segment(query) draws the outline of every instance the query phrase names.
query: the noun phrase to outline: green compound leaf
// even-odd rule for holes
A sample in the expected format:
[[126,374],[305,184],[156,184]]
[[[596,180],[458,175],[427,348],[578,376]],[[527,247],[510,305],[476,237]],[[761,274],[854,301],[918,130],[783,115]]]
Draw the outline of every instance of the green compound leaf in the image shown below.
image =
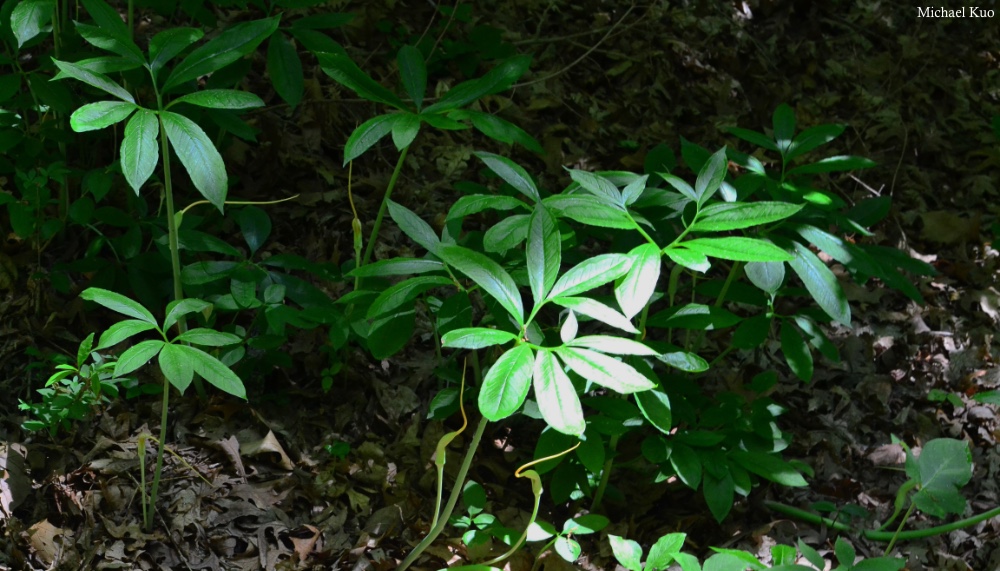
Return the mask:
[[562,433],[577,436],[583,434],[586,427],[579,398],[571,381],[551,351],[539,351],[535,359],[533,373],[533,382],[537,403],[542,416],[550,426]]
[[159,116],[167,138],[195,186],[203,196],[222,213],[228,189],[228,180],[225,165],[221,155],[203,130],[193,121],[182,115],[164,110]]
[[142,186],[152,174],[159,160],[159,146],[157,142],[159,134],[159,122],[155,114],[151,111],[140,108],[126,125],[120,151],[122,172],[129,184],[138,195]]
[[810,382],[814,371],[813,357],[807,345],[798,331],[788,320],[782,320],[780,331],[781,347],[786,361],[794,374],[804,382]]
[[120,294],[104,289],[91,287],[81,292],[80,297],[85,300],[92,301],[104,307],[116,312],[156,326],[157,323],[155,318],[147,309],[137,302]]
[[833,319],[845,325],[850,326],[851,318],[851,312],[849,304],[844,293],[832,271],[813,253],[805,246],[798,242],[790,242],[790,247],[794,250],[795,256],[788,263],[801,280],[810,294],[820,307]]
[[442,336],[442,346],[450,348],[479,349],[491,346],[500,345],[516,340],[517,336],[512,333],[500,330],[484,328],[464,328],[451,331]]
[[690,231],[726,231],[747,228],[767,224],[788,218],[802,209],[803,205],[778,202],[771,202],[763,201],[752,203],[718,203],[710,205],[702,209],[696,222],[690,227]]
[[423,54],[418,48],[408,45],[401,47],[397,55],[397,61],[404,90],[413,101],[417,111],[421,109],[427,84],[427,69]]
[[734,261],[754,262],[781,261],[789,261],[794,258],[784,250],[773,244],[759,239],[740,237],[724,237],[720,238],[699,238],[682,242],[681,245],[690,250],[699,252],[707,256]]
[[623,394],[635,393],[651,389],[656,385],[631,366],[601,353],[586,349],[564,347],[554,350],[560,359],[564,362],[575,372],[585,379]]
[[481,388],[478,400],[480,410],[484,417],[492,421],[498,421],[511,415],[519,408],[524,401],[531,385],[534,357],[532,349],[526,345],[519,345],[501,355],[488,372]]
[[317,55],[321,68],[326,74],[345,87],[355,92],[359,97],[371,101],[385,104],[401,110],[407,109],[406,104],[397,96],[389,90],[382,86],[364,72],[347,55],[336,53],[319,53]]
[[76,132],[82,132],[101,129],[124,120],[138,108],[135,104],[125,102],[109,101],[101,101],[82,106],[72,113],[70,120],[71,128]]
[[344,166],[361,155],[390,132],[402,115],[397,114],[377,116],[363,123],[354,130],[346,142],[344,153]]
[[163,87],[164,92],[184,83],[212,73],[253,52],[266,38],[270,37],[277,28],[281,16],[241,23],[225,30],[218,36],[190,53],[172,71]]
[[488,257],[473,250],[459,246],[450,245],[439,248],[439,255],[446,263],[464,273],[502,305],[520,325],[524,325],[524,314],[523,303],[516,284],[509,274],[497,263]]

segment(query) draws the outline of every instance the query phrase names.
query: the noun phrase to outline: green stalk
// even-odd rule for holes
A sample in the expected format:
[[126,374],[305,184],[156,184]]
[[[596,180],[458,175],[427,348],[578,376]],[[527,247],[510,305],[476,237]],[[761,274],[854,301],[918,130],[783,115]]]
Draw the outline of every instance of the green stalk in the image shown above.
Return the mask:
[[152,532],[152,513],[155,507],[162,470],[166,437],[168,412],[169,393],[170,385],[169,381],[164,376],[163,385],[163,389],[162,406],[160,424],[160,435],[157,450],[157,455],[152,484],[149,499],[149,508],[143,510],[145,522],[144,523],[147,533]]
[[397,181],[409,149],[409,145],[403,148],[398,159],[382,200],[367,244],[365,250],[360,266],[366,265],[371,259],[382,221],[384,217],[387,205]]
[[455,484],[449,497],[448,501],[435,526],[429,531],[427,535],[410,553],[396,569],[396,571],[405,571],[436,539],[444,529],[454,509],[460,495],[474,455],[480,443],[489,420],[482,416],[470,442],[464,459],[457,476]]
[[924,529],[907,531],[893,531],[859,530],[843,523],[819,515],[814,513],[777,502],[765,501],[764,505],[770,509],[802,520],[817,525],[823,525],[844,533],[858,534],[868,539],[883,542],[890,542],[896,540],[910,540],[921,539],[945,534],[977,524],[995,517],[1000,516],[1000,507],[951,523]]

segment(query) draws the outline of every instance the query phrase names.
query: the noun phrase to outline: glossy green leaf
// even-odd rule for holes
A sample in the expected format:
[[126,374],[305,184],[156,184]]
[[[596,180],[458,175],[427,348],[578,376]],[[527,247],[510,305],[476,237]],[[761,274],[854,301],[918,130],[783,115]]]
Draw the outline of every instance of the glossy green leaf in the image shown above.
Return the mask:
[[493,329],[475,327],[473,328],[466,328],[450,331],[442,336],[442,346],[450,348],[473,349],[478,349],[498,345],[502,345],[517,339],[517,336],[512,333],[505,331]]
[[675,442],[673,444],[671,454],[669,459],[672,467],[683,483],[692,489],[697,489],[702,479],[702,465],[699,457],[690,447],[683,443]]
[[627,184],[621,191],[623,200],[625,205],[630,205],[640,198],[645,191],[649,176],[650,175],[644,175]]
[[163,87],[165,91],[204,75],[210,74],[251,53],[267,38],[273,34],[279,24],[280,16],[241,23],[226,29],[216,37],[193,51],[172,70]]
[[201,127],[186,117],[166,110],[160,114],[160,119],[167,138],[195,186],[207,200],[222,212],[228,189],[228,180],[225,165],[220,154]]
[[93,350],[107,349],[133,336],[146,331],[156,329],[156,324],[143,320],[134,319],[132,320],[124,320],[116,323],[111,326],[101,335],[99,343]]
[[703,273],[707,272],[711,268],[711,264],[706,255],[700,252],[686,249],[679,246],[665,249],[664,253],[675,263],[686,268]]
[[[774,133],[774,137],[779,151],[784,157],[791,146],[796,127],[795,112],[789,105],[783,103],[776,108],[773,114],[772,122]],[[789,159],[785,158],[786,162]]]
[[390,115],[380,115],[366,121],[356,128],[349,137],[345,145],[343,164],[346,166],[349,162],[361,155],[390,132],[402,115],[396,114]]
[[637,334],[638,330],[634,327],[629,319],[609,306],[594,300],[588,298],[574,297],[557,297],[550,300],[558,305],[572,310],[576,312],[609,325],[630,333]]
[[297,51],[288,38],[282,33],[275,33],[269,39],[267,53],[267,71],[275,90],[281,98],[293,108],[301,102],[304,91],[304,79],[302,62]]
[[461,197],[453,204],[449,210],[446,220],[450,221],[491,209],[505,211],[516,210],[527,206],[523,201],[513,197],[505,196],[483,195],[468,195]]
[[534,361],[533,374],[533,382],[537,404],[540,412],[547,423],[560,432],[571,435],[582,435],[586,427],[579,398],[571,381],[563,370],[561,365],[550,351],[538,351]]
[[512,84],[526,72],[531,60],[529,56],[516,56],[504,61],[481,77],[458,84],[450,90],[436,102],[425,109],[423,113],[440,113],[460,108],[484,96],[501,92],[509,89]]
[[670,563],[674,560],[674,556],[679,553],[685,542],[687,537],[685,533],[669,533],[660,537],[650,548],[646,562],[646,567],[645,571],[663,571],[667,569]]
[[724,181],[727,171],[728,160],[726,156],[726,148],[724,147],[712,155],[699,172],[694,188],[695,198],[700,206],[707,201],[716,193]]
[[427,84],[427,70],[424,57],[420,50],[413,46],[408,45],[401,47],[397,55],[397,61],[404,90],[413,101],[415,106],[418,111],[422,108],[423,100]]
[[184,359],[188,361],[196,372],[208,382],[223,391],[239,398],[246,400],[246,392],[242,381],[229,367],[213,356],[199,349],[184,345],[174,345],[174,347],[182,351]]
[[444,270],[444,264],[436,260],[409,258],[390,258],[372,263],[355,269],[348,273],[348,277],[365,277],[411,275]]
[[579,337],[565,343],[565,346],[591,349],[605,353],[618,355],[657,356],[659,353],[646,345],[637,341],[625,338],[606,335],[589,335],[587,336]]
[[135,103],[133,96],[126,90],[106,76],[102,74],[91,71],[77,64],[52,59],[53,63],[59,68],[62,73],[53,79],[59,79],[63,76],[68,76],[100,90],[104,91],[129,103]]
[[786,177],[790,177],[807,174],[814,174],[836,172],[850,171],[874,167],[877,163],[866,158],[853,156],[834,156],[812,163],[793,168],[786,172]]
[[780,331],[781,346],[785,359],[793,373],[804,382],[810,382],[814,371],[814,364],[812,355],[807,345],[796,328],[787,320],[782,320]]
[[652,297],[659,280],[661,268],[661,256],[659,248],[655,245],[646,243],[636,247],[627,254],[632,260],[631,267],[615,288],[615,296],[625,316],[631,318],[640,313]]
[[729,133],[752,144],[765,149],[778,152],[778,148],[774,141],[763,134],[752,130],[735,127],[729,127],[724,129]]
[[248,248],[251,256],[257,253],[269,237],[272,229],[271,219],[264,210],[256,206],[251,205],[241,208],[235,217]]
[[437,255],[441,242],[434,230],[422,219],[410,210],[399,204],[390,200],[388,203],[388,209],[391,217],[405,234],[415,242],[430,252]]
[[242,340],[239,336],[229,333],[216,331],[208,328],[193,328],[177,336],[175,340],[195,345],[217,347],[221,347],[240,343]]
[[120,294],[104,289],[93,287],[89,287],[80,294],[81,299],[94,302],[104,307],[121,314],[155,325],[157,324],[155,317],[144,307],[139,303]]
[[84,105],[74,111],[70,118],[70,126],[76,132],[82,132],[101,129],[125,120],[137,108],[136,104],[114,101],[101,101]]
[[130,36],[130,32],[126,23],[123,18],[116,9],[103,0],[82,0],[82,4],[88,13],[100,27],[113,36],[123,39],[128,39]]
[[783,284],[785,276],[785,264],[782,262],[751,262],[746,264],[744,270],[751,283],[765,292],[772,295],[776,294]]
[[343,46],[334,40],[328,34],[315,30],[293,26],[287,31],[297,40],[298,44],[302,46],[308,51],[316,55],[326,53],[337,54],[344,57],[348,57],[347,53]]
[[771,318],[766,315],[760,314],[749,318],[741,322],[733,334],[732,343],[735,348],[742,349],[753,349],[761,346],[770,334]]
[[186,103],[202,107],[217,109],[230,109],[237,110],[257,108],[265,105],[264,101],[254,94],[248,92],[228,89],[209,89],[195,92],[181,96],[172,101],[168,108],[181,103]]
[[610,524],[610,520],[606,517],[598,514],[586,514],[569,519],[564,522],[562,533],[567,534],[583,535],[596,533],[604,529]]
[[786,161],[791,161],[800,156],[818,147],[830,142],[841,135],[845,129],[845,125],[833,124],[825,124],[816,126],[806,129],[794,138],[784,157]]
[[347,55],[335,53],[319,53],[317,55],[321,68],[326,74],[345,87],[356,93],[359,97],[371,101],[385,104],[401,110],[407,109],[407,105],[397,96],[389,90],[379,84],[358,67]]
[[524,316],[523,303],[516,285],[510,275],[496,262],[484,255],[473,250],[459,246],[450,245],[439,248],[438,254],[444,262],[468,276],[487,293],[499,302],[519,324],[524,325]]
[[194,368],[191,362],[186,359],[186,355],[183,349],[178,346],[169,344],[165,344],[157,357],[160,369],[164,376],[179,392],[183,393],[192,382],[194,373]]
[[556,221],[544,206],[539,203],[531,216],[527,240],[526,261],[527,272],[535,306],[540,305],[555,284],[561,263],[561,239]]
[[851,312],[847,299],[834,274],[820,259],[805,246],[797,242],[791,242],[790,246],[795,250],[795,257],[788,263],[801,280],[810,294],[817,303],[831,318],[845,325],[850,326]]
[[479,408],[484,417],[494,422],[510,416],[523,404],[531,385],[534,357],[532,349],[526,345],[519,345],[501,355],[487,373],[480,391],[478,399]]
[[401,151],[410,145],[419,133],[421,122],[420,117],[414,113],[404,112],[399,114],[398,118],[392,126],[392,138],[397,150]]
[[19,48],[42,32],[42,28],[48,24],[55,10],[56,4],[55,0],[23,0],[12,9],[10,24]]
[[690,231],[726,231],[746,228],[767,224],[785,219],[793,215],[803,208],[803,205],[778,202],[761,201],[750,203],[720,203],[712,204],[702,209],[696,222],[690,227]]
[[738,449],[730,450],[729,456],[748,471],[778,484],[791,487],[804,487],[808,484],[801,474],[790,464],[776,455],[754,452]]
[[572,180],[585,190],[594,196],[609,204],[624,206],[624,201],[617,187],[605,178],[593,173],[576,169],[569,170]]
[[[136,64],[142,65],[146,63],[142,52],[127,35],[120,35],[110,32],[106,28],[84,24],[76,22],[76,30],[85,41],[94,46],[121,56]],[[115,15],[119,22],[122,20]]]
[[177,300],[170,302],[167,306],[162,330],[167,331],[184,316],[193,313],[205,311],[212,308],[212,304],[199,299],[185,298],[186,299]]
[[626,394],[649,390],[656,385],[631,366],[601,353],[586,349],[562,347],[555,350],[560,359],[575,372],[585,379],[620,393]]
[[636,394],[636,401],[643,415],[652,425],[665,434],[669,434],[673,427],[672,420],[672,412],[670,400],[667,394],[658,388],[652,390],[641,392]]
[[724,477],[720,478],[713,475],[708,471],[705,471],[703,479],[703,494],[710,511],[716,520],[721,523],[728,515],[733,505],[735,489],[734,483],[732,477],[727,471]]
[[557,280],[548,295],[549,299],[557,297],[568,297],[594,289],[602,285],[617,279],[626,273],[631,267],[632,259],[625,255],[619,254],[602,254],[585,260],[569,270]]
[[366,315],[368,319],[373,319],[383,314],[394,311],[411,302],[419,295],[434,288],[453,285],[451,279],[440,276],[420,276],[407,279],[393,285],[381,292],[368,308]]
[[743,237],[724,237],[720,238],[698,238],[681,242],[685,248],[698,252],[710,257],[736,261],[752,262],[757,261],[791,261],[793,256],[774,244],[763,240]]
[[685,372],[694,373],[704,372],[709,369],[709,363],[703,358],[696,354],[684,351],[671,351],[657,356],[657,359],[677,369]]
[[121,377],[135,371],[144,366],[154,357],[155,357],[166,344],[163,340],[146,340],[138,343],[127,349],[119,356],[115,366],[114,373],[114,377]]
[[912,467],[908,462],[907,474],[919,483],[919,491],[911,497],[915,505],[922,511],[930,515],[941,518],[949,514],[960,515],[965,510],[966,502],[960,491],[972,478],[972,457],[968,444],[964,441],[947,438],[939,438],[927,442]]
[[642,556],[642,548],[637,542],[625,539],[619,536],[609,533],[608,537],[614,556],[621,565],[630,571],[642,571],[642,566],[641,562]]
[[372,321],[367,340],[368,348],[374,358],[379,359],[385,359],[394,355],[404,348],[410,340],[414,332],[415,326],[415,310],[411,308],[401,308],[395,311],[380,316]]
[[663,179],[682,195],[691,200],[697,202],[697,195],[693,187],[683,179],[675,175],[667,173],[657,173]]
[[559,556],[565,561],[571,563],[575,562],[580,556],[582,552],[582,548],[578,542],[571,538],[560,534],[556,539],[554,546],[554,549]]
[[142,186],[152,174],[159,160],[159,146],[157,141],[159,134],[159,122],[154,112],[140,108],[126,125],[120,151],[122,172],[126,180],[138,196]]
[[596,227],[631,230],[635,229],[637,225],[624,209],[606,204],[596,197],[585,195],[566,195],[560,199],[544,201],[545,205],[551,209],[555,206],[555,213],[560,217],[567,217],[580,223]]
[[[473,127],[491,139],[508,144],[519,144],[533,152],[541,154],[545,152],[539,142],[525,131],[512,123],[495,115],[472,110],[462,109],[448,113],[448,118],[457,121],[468,120],[472,123]],[[440,117],[435,114],[428,117]]]
[[516,190],[535,202],[541,201],[539,191],[529,174],[521,167],[509,159],[490,153],[480,151],[473,154],[485,163],[488,168]]
[[149,47],[150,69],[155,75],[170,61],[204,36],[203,31],[197,28],[187,27],[176,27],[167,29],[158,33],[150,40]]
[[503,253],[516,248],[527,239],[530,228],[530,215],[509,215],[487,230],[483,237],[483,246],[485,251],[492,253]]

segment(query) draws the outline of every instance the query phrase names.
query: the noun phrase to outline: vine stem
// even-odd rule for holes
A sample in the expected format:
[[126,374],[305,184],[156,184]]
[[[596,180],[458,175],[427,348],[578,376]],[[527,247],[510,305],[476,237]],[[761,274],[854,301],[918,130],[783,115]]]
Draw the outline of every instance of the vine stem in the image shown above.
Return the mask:
[[773,501],[765,501],[764,505],[770,509],[816,525],[823,525],[841,532],[847,533],[858,534],[873,541],[890,542],[897,540],[914,540],[941,535],[971,526],[995,517],[1000,516],[1000,507],[995,508],[977,515],[947,524],[918,530],[900,531],[859,530],[841,522],[830,519],[811,512]]
[[472,437],[464,459],[457,476],[455,484],[452,490],[447,503],[437,522],[423,539],[410,553],[396,569],[396,571],[405,571],[436,539],[444,529],[454,509],[462,490],[476,450],[480,443],[489,420],[482,416]]
[[409,149],[409,145],[402,149],[381,202],[363,257],[360,266],[367,265],[371,258],[380,229],[381,224],[387,208],[387,204],[391,197],[392,192],[396,184]]

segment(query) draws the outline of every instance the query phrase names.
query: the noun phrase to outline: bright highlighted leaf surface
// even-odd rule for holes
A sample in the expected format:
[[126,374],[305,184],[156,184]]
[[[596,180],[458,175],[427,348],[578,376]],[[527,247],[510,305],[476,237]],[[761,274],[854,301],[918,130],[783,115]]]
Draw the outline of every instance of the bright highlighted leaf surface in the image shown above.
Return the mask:
[[504,353],[492,366],[483,381],[478,400],[480,410],[484,417],[492,421],[498,421],[513,414],[524,402],[531,384],[534,357],[532,349],[525,345],[520,345]]

